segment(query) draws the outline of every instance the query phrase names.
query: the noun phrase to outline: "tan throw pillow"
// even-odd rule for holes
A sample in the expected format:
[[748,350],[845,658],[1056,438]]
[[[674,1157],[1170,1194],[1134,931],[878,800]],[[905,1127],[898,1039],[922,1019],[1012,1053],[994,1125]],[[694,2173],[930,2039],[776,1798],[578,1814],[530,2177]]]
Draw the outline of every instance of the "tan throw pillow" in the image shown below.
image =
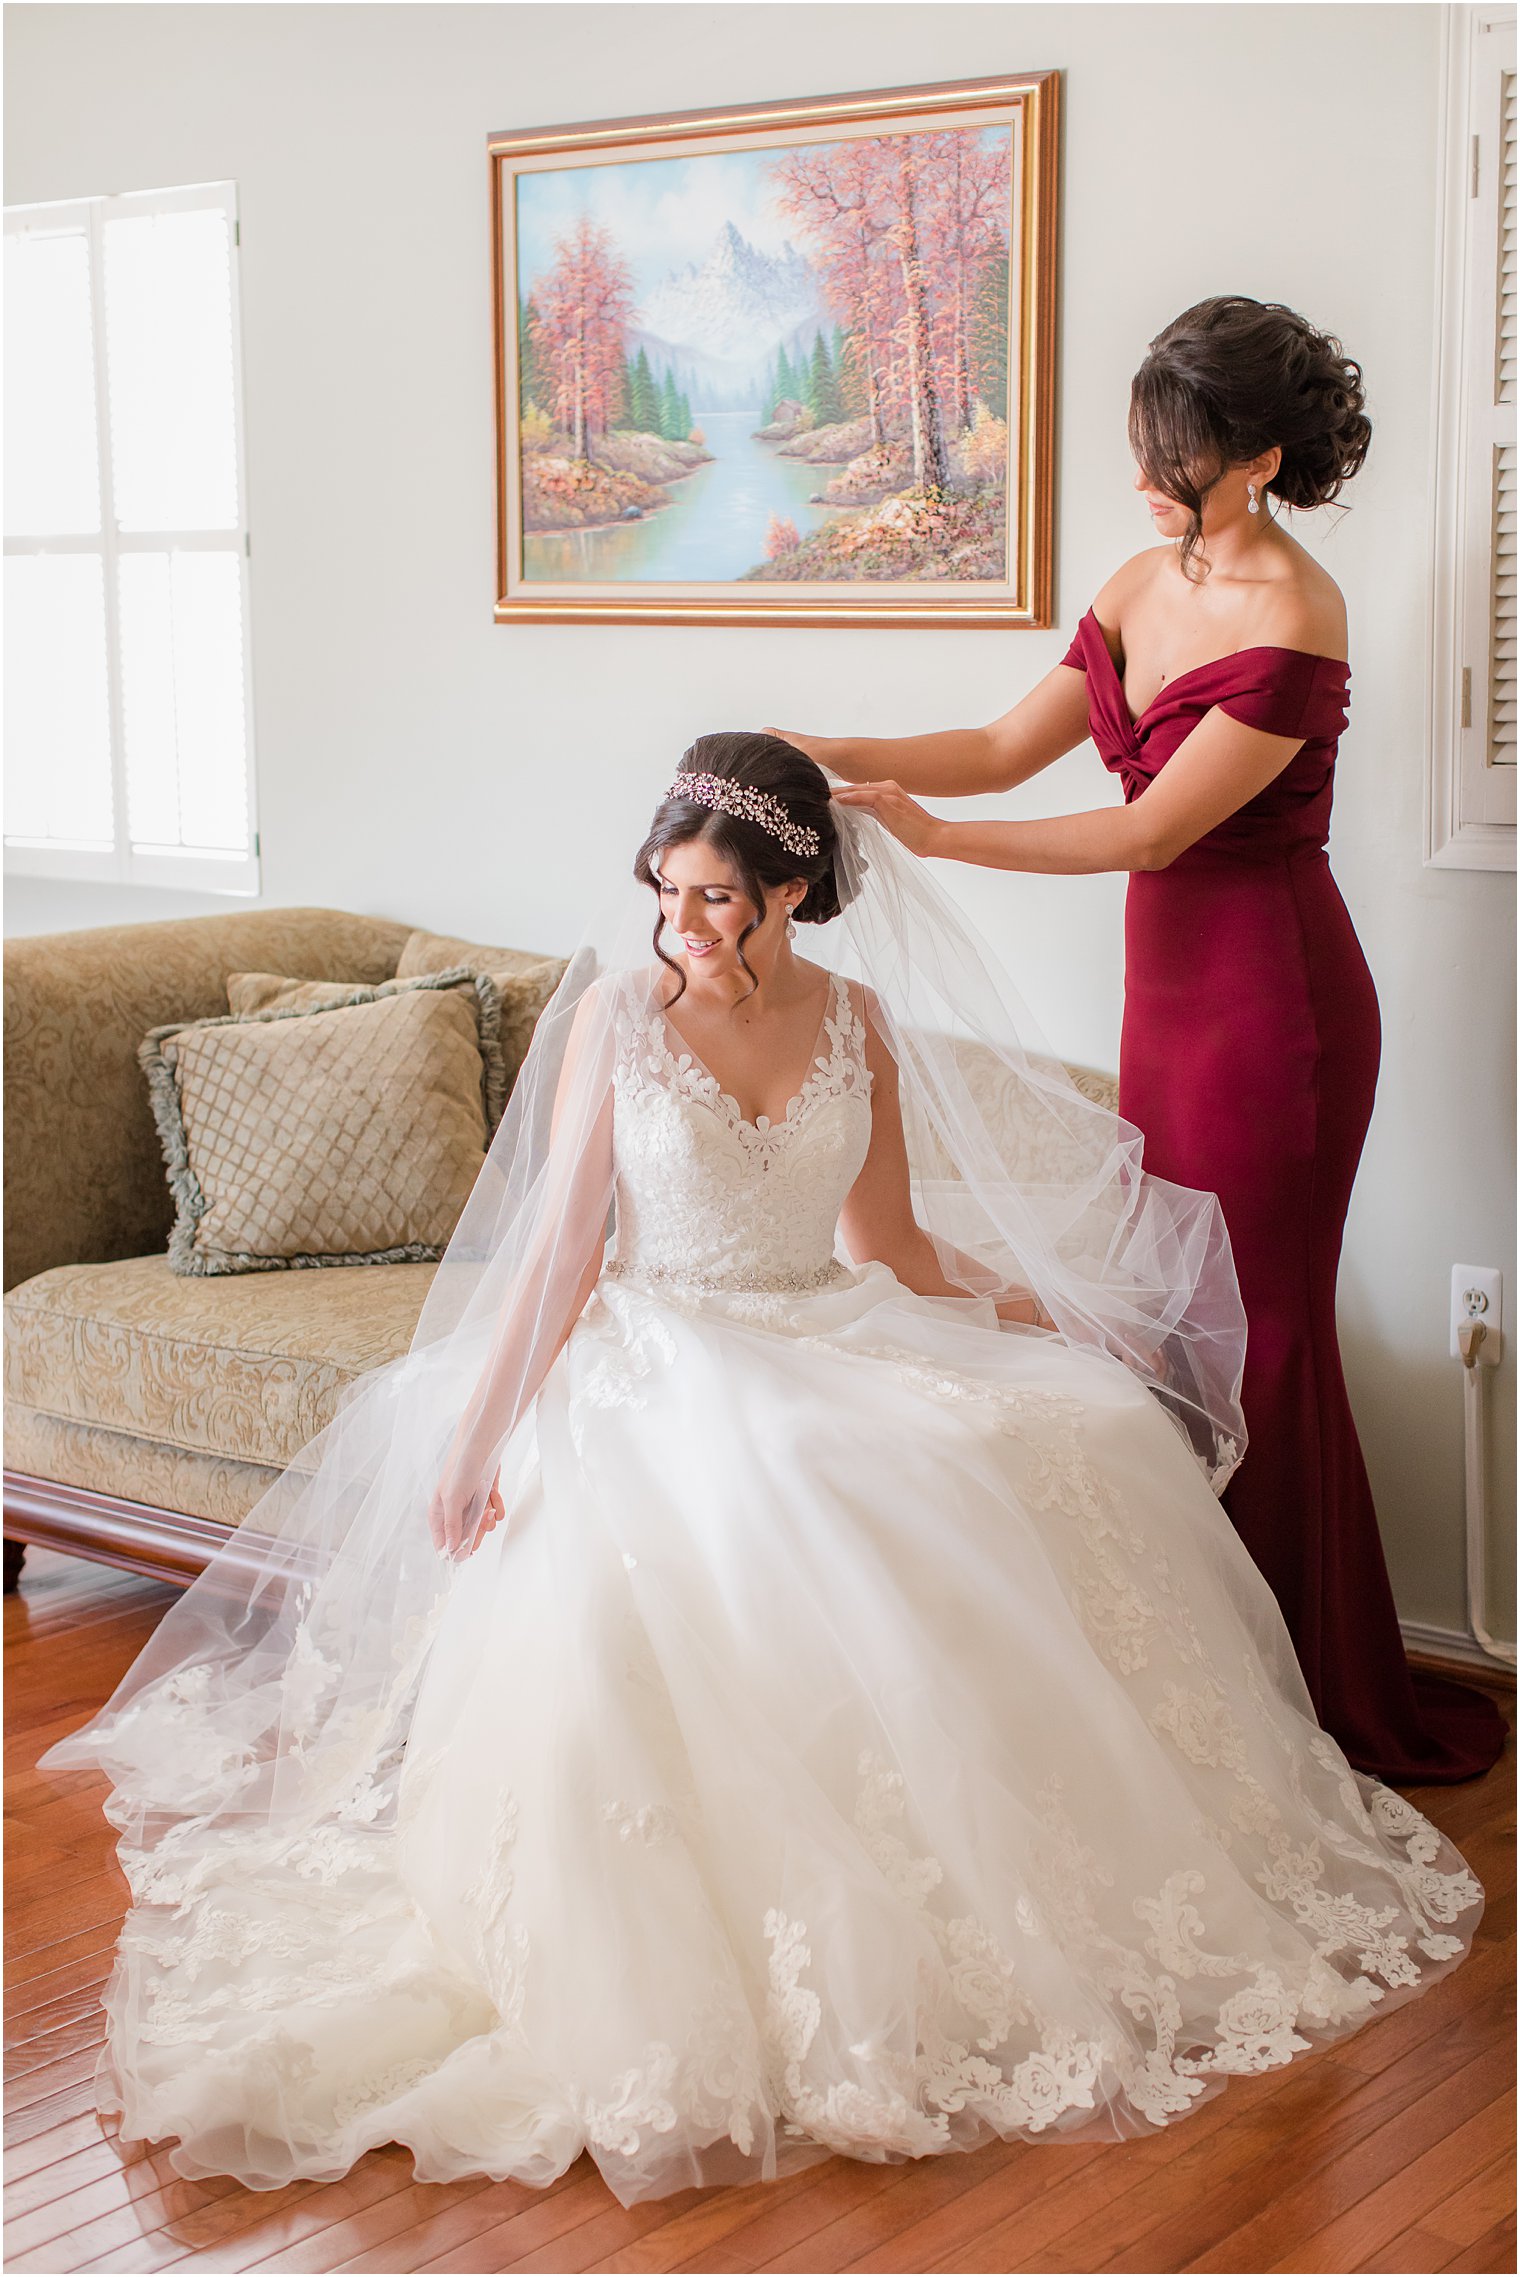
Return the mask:
[[330,1009],[389,996],[405,990],[469,981],[474,984],[480,1013],[480,1044],[482,1059],[482,1101],[487,1117],[487,1145],[495,1132],[510,1087],[500,1043],[503,1009],[499,988],[492,977],[458,958],[423,975],[393,978],[377,985],[330,979],[309,980],[262,972],[230,973],[226,979],[229,1012],[242,1016],[280,1009],[306,1012]]
[[[458,968],[401,984],[289,983],[298,1001],[152,1029],[138,1048],[178,1209],[168,1246],[172,1271],[197,1274],[438,1259],[482,1165],[502,1097],[498,994],[490,978]],[[278,984],[282,976],[233,976]]]
[[502,999],[501,1043],[507,1095],[515,1081],[530,1044],[534,1026],[567,967],[567,959],[510,949],[484,946],[419,930],[412,932],[401,953],[396,970],[398,979],[458,966],[486,974],[494,980]]

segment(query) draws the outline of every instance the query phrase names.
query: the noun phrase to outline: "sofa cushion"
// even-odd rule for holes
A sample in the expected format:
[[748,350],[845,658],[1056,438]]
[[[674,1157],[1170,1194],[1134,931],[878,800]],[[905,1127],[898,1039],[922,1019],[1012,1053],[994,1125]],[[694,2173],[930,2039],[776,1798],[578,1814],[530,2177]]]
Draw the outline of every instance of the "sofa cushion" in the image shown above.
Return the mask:
[[487,1141],[494,1134],[508,1091],[500,1034],[505,1002],[494,976],[457,958],[451,966],[417,975],[397,976],[372,987],[341,979],[313,980],[265,972],[231,972],[227,977],[228,1012],[240,1018],[277,1010],[313,1012],[381,999],[408,991],[450,986],[469,978],[477,996],[483,1069],[482,1096],[487,1118]]
[[[281,1468],[330,1421],[339,1395],[355,1378],[407,1351],[435,1268],[430,1262],[378,1265],[361,1272],[303,1272],[206,1279],[175,1275],[163,1254],[104,1263],[55,1267],[14,1288],[5,1298],[5,1379],[7,1406],[201,1456]],[[7,1461],[11,1468],[27,1468],[8,1438]],[[135,1499],[130,1483],[110,1489]]]
[[152,1029],[140,1049],[179,1212],[167,1246],[172,1269],[182,1274],[235,1274],[285,1267],[420,1261],[440,1257],[480,1168],[502,1098],[498,992],[489,977],[458,969],[379,986],[320,988],[316,1004],[296,1003]]
[[397,979],[433,973],[458,965],[489,976],[498,988],[502,1004],[500,1038],[508,1093],[526,1055],[538,1016],[547,1004],[567,966],[568,959],[531,952],[474,944],[458,938],[414,929],[401,950],[396,967]]
[[302,905],[8,938],[5,944],[4,1236],[7,1289],[56,1264],[144,1255],[165,1248],[175,1209],[136,1047],[153,1024],[215,1015],[226,1010],[225,977],[230,969],[271,969],[292,975],[346,974],[356,982],[378,982],[394,974],[397,956],[413,928],[407,923]]

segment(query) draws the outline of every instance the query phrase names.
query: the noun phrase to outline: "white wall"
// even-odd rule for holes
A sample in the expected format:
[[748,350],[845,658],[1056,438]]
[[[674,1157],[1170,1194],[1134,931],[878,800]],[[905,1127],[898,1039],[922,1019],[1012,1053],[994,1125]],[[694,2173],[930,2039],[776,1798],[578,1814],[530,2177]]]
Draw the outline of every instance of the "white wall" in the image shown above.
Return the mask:
[[[1450,1262],[1503,1264],[1513,1305],[1511,879],[1422,869],[1420,843],[1440,12],[1429,5],[963,6],[927,5],[12,6],[6,10],[6,199],[25,201],[232,177],[241,199],[256,724],[265,899],[380,911],[486,940],[560,947],[574,936],[581,879],[617,860],[694,732],[750,722],[887,733],[994,716],[1061,655],[1080,612],[1111,567],[1150,536],[1132,492],[1124,425],[1128,380],[1149,339],[1180,307],[1219,289],[1285,300],[1337,332],[1366,367],[1376,439],[1348,516],[1299,523],[1346,591],[1352,617],[1353,722],[1343,747],[1331,854],[1383,996],[1387,1040],[1378,1107],[1349,1228],[1341,1303],[1347,1360],[1402,1612],[1410,1619],[1461,1625],[1461,1380],[1444,1347]],[[1052,66],[1067,73],[1057,632],[1012,635],[494,627],[486,132],[498,128]],[[1122,881],[1025,879],[946,873],[1019,974],[1048,1032],[1070,1055],[1114,1065],[1120,1012]],[[5,930],[24,932],[207,910],[211,898],[21,881],[9,888]],[[1510,1635],[1515,1438],[1501,1419],[1492,1624]],[[1090,749],[1068,758],[1017,802],[1053,812],[1114,795]],[[1495,1411],[1512,1416],[1514,1363],[1505,1363]]]

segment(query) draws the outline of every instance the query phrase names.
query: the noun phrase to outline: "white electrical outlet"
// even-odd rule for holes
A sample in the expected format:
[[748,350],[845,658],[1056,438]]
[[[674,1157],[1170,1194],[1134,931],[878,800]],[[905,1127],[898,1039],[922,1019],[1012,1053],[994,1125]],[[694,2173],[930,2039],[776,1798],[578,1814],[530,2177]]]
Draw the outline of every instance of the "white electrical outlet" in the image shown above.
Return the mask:
[[1459,1264],[1452,1268],[1449,1351],[1454,1358],[1461,1358],[1458,1336],[1459,1329],[1469,1320],[1480,1321],[1486,1332],[1478,1351],[1479,1364],[1498,1366],[1502,1351],[1502,1273],[1497,1269],[1472,1267]]

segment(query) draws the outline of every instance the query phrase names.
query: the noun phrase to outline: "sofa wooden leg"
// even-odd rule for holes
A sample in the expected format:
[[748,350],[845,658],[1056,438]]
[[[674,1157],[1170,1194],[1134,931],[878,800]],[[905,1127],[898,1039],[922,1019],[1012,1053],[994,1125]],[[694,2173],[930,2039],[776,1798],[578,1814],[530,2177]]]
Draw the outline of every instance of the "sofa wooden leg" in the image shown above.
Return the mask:
[[17,1588],[22,1569],[26,1546],[24,1542],[8,1538],[4,1539],[3,1589],[6,1594],[14,1592]]

